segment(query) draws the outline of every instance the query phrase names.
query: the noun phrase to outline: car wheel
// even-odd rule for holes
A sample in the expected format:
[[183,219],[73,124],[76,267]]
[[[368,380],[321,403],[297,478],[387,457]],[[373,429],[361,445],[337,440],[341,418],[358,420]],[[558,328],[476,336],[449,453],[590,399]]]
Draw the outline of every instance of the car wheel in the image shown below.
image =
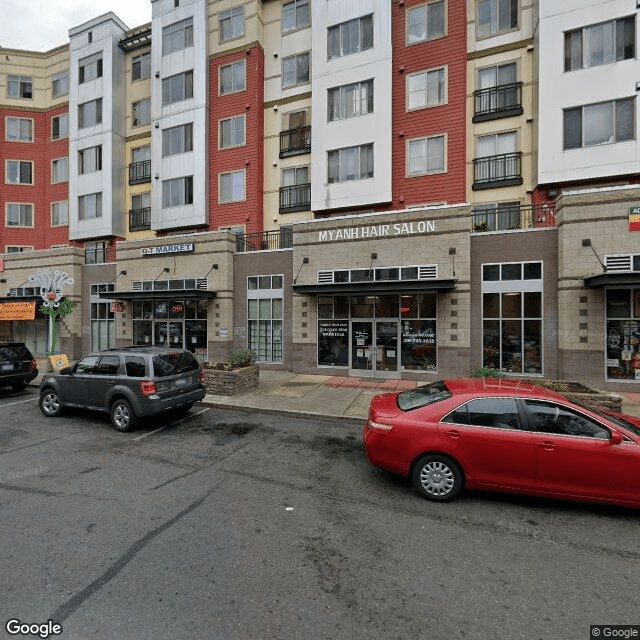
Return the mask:
[[426,455],[418,460],[412,470],[412,481],[415,488],[430,500],[439,501],[446,501],[451,500],[459,494],[463,485],[463,473],[458,464],[446,456],[436,455]]
[[136,423],[136,417],[129,401],[123,398],[115,400],[111,406],[111,421],[114,428],[121,432],[126,432],[132,430]]
[[39,405],[41,410],[44,415],[48,417],[56,417],[60,415],[62,411],[62,406],[58,394],[52,389],[46,389],[40,394]]

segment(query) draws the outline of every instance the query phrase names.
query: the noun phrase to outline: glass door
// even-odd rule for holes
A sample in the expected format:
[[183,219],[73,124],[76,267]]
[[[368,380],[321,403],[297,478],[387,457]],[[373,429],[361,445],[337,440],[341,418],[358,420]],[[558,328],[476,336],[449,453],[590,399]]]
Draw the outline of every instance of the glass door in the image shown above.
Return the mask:
[[357,374],[362,375],[366,373],[372,373],[375,361],[374,354],[373,325],[373,321],[352,321],[351,334],[351,369]]
[[353,320],[351,326],[351,370],[354,375],[377,377],[398,378],[398,321]]
[[380,377],[397,377],[398,365],[398,321],[376,321],[376,375]]
[[182,348],[183,346],[183,322],[169,322],[163,321],[154,323],[154,344],[157,346],[164,346]]

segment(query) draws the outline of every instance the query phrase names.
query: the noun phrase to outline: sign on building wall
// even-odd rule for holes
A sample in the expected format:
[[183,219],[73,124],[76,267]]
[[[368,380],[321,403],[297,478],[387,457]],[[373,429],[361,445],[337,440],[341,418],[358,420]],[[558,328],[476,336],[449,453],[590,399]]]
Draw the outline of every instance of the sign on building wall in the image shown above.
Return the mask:
[[35,302],[11,302],[9,303],[0,303],[0,320],[32,320],[35,318],[36,304]]
[[331,230],[322,230],[318,232],[318,238],[319,242],[335,241],[340,240],[351,240],[401,236],[431,233],[435,232],[435,221],[420,221],[414,222],[374,225],[367,226],[343,228]]
[[178,244],[172,244],[159,246],[147,247],[141,249],[141,255],[148,255],[184,253],[190,253],[194,251],[194,243],[180,243]]
[[629,214],[629,231],[640,231],[640,205],[636,206],[630,207]]

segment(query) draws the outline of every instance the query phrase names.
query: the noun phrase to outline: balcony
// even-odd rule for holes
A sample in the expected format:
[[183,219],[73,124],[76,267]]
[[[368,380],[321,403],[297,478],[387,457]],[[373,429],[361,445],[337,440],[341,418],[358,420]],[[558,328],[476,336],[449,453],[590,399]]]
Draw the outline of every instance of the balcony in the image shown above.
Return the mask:
[[303,154],[310,153],[311,149],[311,125],[280,132],[280,148],[279,157],[281,158]]
[[129,164],[129,185],[132,185],[150,182],[151,180],[151,160],[145,160]]
[[472,233],[479,233],[495,231],[549,228],[556,227],[555,203],[528,205],[523,205],[516,203],[509,203],[487,207],[477,206],[472,215]]
[[293,185],[279,188],[279,212],[284,213],[310,210],[311,183],[305,183],[303,184]]
[[146,230],[151,229],[151,207],[146,207],[144,208],[129,210],[129,231],[135,231]]
[[472,188],[474,190],[481,190],[522,184],[521,166],[522,152],[509,153],[482,157],[474,159],[474,182]]
[[517,82],[474,91],[474,115],[472,119],[474,123],[522,114],[523,113],[522,100],[522,82]]
[[255,232],[244,234],[238,234],[236,237],[236,252],[243,253],[255,251],[260,251],[286,249],[292,248],[293,244],[293,233],[291,227],[282,227],[276,231]]

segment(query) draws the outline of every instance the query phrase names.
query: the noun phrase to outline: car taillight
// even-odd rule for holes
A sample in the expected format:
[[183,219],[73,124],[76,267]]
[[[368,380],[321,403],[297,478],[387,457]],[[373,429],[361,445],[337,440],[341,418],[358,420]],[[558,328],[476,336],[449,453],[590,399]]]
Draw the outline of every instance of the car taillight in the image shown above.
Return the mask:
[[34,357],[32,359],[29,371],[33,371],[37,369],[37,362]]
[[383,432],[388,433],[393,429],[393,425],[372,421],[374,420],[368,419],[368,425],[371,430]]
[[205,381],[205,374],[204,370],[201,370],[199,373],[199,381],[202,383],[206,382]]
[[152,381],[144,380],[140,382],[140,386],[141,392],[143,396],[149,396],[157,393],[157,389],[155,383]]

